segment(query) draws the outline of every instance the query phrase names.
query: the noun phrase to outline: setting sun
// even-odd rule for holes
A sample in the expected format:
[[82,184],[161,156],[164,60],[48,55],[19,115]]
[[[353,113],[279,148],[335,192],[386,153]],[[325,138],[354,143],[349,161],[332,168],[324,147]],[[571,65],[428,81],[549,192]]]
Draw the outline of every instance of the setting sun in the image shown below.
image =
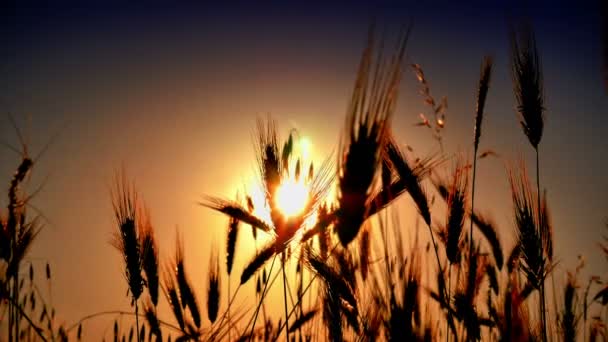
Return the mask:
[[297,181],[293,179],[285,179],[279,187],[276,194],[279,208],[288,217],[296,215],[302,212],[306,206],[309,195],[309,190],[305,183],[301,180]]

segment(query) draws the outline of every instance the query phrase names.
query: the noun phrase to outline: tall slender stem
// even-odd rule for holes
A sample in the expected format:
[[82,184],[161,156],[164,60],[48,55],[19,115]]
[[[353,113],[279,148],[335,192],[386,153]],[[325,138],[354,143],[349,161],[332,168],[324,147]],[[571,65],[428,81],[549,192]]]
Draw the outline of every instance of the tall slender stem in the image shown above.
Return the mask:
[[[45,342],[47,341],[46,337],[43,335],[42,330],[41,328],[35,325],[35,324],[29,316],[25,313],[21,307],[16,305],[15,300],[10,296],[12,295],[8,294],[6,299],[11,306],[9,309],[9,314],[10,316],[10,311],[13,309],[19,313],[29,324],[29,327],[34,327],[35,332],[42,341]],[[9,335],[13,334],[12,329],[13,328],[9,326]],[[17,339],[17,336],[15,336],[15,339]]]
[[140,342],[141,342],[140,339],[139,320],[138,307],[138,301],[139,300],[135,299],[135,311],[136,325],[136,329],[137,341]]
[[289,342],[289,328],[288,319],[287,296],[286,278],[285,265],[286,264],[285,259],[285,255],[283,252],[282,258],[282,262],[283,284],[284,303],[285,315],[285,327],[286,341]]
[[[8,331],[9,337],[8,341],[11,342],[12,342],[13,338],[12,339],[13,331],[13,320],[14,312],[15,310],[13,305],[10,305],[9,308],[9,320]],[[9,298],[13,295],[14,291],[15,290],[11,287],[9,282],[10,291],[9,289]]]
[[[451,282],[451,270],[452,268],[450,264],[448,264],[448,285],[446,301],[448,303],[446,303],[448,307],[448,313],[450,309],[450,304]],[[446,320],[446,341],[450,342],[449,341],[449,322],[450,321]]]
[[[474,209],[475,189],[476,169],[477,153],[477,148],[476,146],[474,151],[473,170],[472,179],[471,200],[471,215],[475,214],[474,213]],[[470,226],[469,247],[469,255],[472,256],[473,250],[473,221],[471,218],[470,222]]]
[[[304,295],[306,294],[313,284],[314,280],[318,277],[318,273],[313,273],[307,285],[304,289],[301,296],[298,297],[298,300],[291,310],[290,310],[288,315],[287,316],[287,320],[289,319],[294,312],[296,308],[300,303]],[[339,241],[338,241],[327,254],[327,259],[329,259],[333,254],[336,249],[340,243]],[[278,329],[278,331],[282,330],[284,326],[280,325]],[[279,338],[277,337],[273,340],[275,341]]]
[[[213,325],[218,329],[209,335],[211,336],[210,340],[214,340],[214,338],[219,332],[219,331],[223,325],[222,325],[227,316],[229,310],[225,310],[221,317],[218,323]],[[234,294],[232,294],[230,299],[228,303],[228,308],[231,308],[231,306],[239,291],[241,287],[241,283],[239,285],[235,291]],[[229,328],[227,329],[230,329],[230,325]]]
[[[474,214],[475,192],[476,169],[477,156],[477,152],[478,146],[477,148],[477,144],[474,149],[473,164],[472,184],[471,193],[471,217],[470,221],[469,244],[469,258],[473,258],[473,222],[472,217]],[[448,290],[448,295],[450,294],[450,290]]]
[[[388,207],[384,213],[384,224],[382,224],[382,220],[379,220],[383,237],[384,249],[384,260],[386,268],[387,279],[389,280],[386,285],[387,287],[386,292],[387,290],[387,295],[391,293],[392,285],[392,274],[390,268],[388,252],[389,247],[388,242]],[[391,196],[390,194],[389,192],[389,196]]]
[[230,274],[228,277],[228,303],[229,305],[227,309],[228,327],[229,325],[228,334],[229,342],[231,339],[231,330],[230,328],[231,324],[230,307],[231,298],[230,279]]
[[272,274],[273,268],[276,258],[276,253],[272,261],[270,269],[269,274],[264,285],[264,287],[261,294],[260,300],[256,308],[254,316],[250,333],[250,340],[252,339],[255,326],[257,321],[257,317],[259,312],[259,310],[262,305],[265,295],[268,286],[269,280]]
[[19,305],[20,300],[19,296],[19,267],[18,262],[15,271],[13,288],[14,294],[13,293],[14,299],[14,315],[13,319],[14,329],[13,337],[17,342],[19,339],[20,315],[19,316],[20,303]]
[[[540,245],[541,251],[541,270],[540,299],[540,311],[542,330],[542,337],[544,342],[548,341],[547,340],[546,321],[545,304],[545,288],[544,284],[545,276],[544,274],[545,270],[545,256],[542,244]],[[536,149],[536,172],[537,194],[537,206],[539,227],[542,235],[543,224],[542,220],[540,187],[539,154],[539,150],[537,145]]]
[[[558,302],[556,292],[555,280],[554,273],[551,273],[552,289],[551,289],[553,300],[554,306],[554,312],[555,314],[559,312],[558,306]],[[584,338],[583,341],[585,341]]]
[[[441,264],[438,252],[436,241],[435,241],[432,229],[430,225],[427,225],[435,253],[436,258],[439,270],[440,277],[442,278],[443,282],[444,285],[442,289],[441,294],[446,300],[449,300],[447,294],[446,295],[445,282],[445,277]],[[449,328],[449,323],[451,320],[451,312],[448,307],[447,313],[448,319],[448,320],[446,324]],[[446,336],[448,336],[448,330],[447,332],[448,328],[446,331]]]
[[[429,227],[429,232],[431,237],[431,241],[433,245],[439,270],[441,278],[442,277],[445,281],[443,270],[441,265],[439,256],[438,251],[437,244],[436,244],[432,230],[432,229],[429,224],[428,229]],[[443,289],[442,294],[444,297],[446,296],[445,289]],[[448,313],[449,315],[449,311],[448,309]]]

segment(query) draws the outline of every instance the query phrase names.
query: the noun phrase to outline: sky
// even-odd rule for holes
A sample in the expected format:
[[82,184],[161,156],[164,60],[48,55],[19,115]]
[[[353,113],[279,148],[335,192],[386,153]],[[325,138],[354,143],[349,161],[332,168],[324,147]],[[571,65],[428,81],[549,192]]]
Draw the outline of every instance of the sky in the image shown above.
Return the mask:
[[[283,137],[293,127],[311,141],[313,159],[320,161],[337,150],[346,109],[369,25],[372,19],[394,39],[403,24],[414,23],[407,49],[407,63],[421,64],[436,98],[446,96],[449,104],[444,139],[446,153],[472,154],[475,90],[483,55],[493,55],[495,68],[488,98],[480,149],[494,149],[501,156],[479,162],[476,192],[480,208],[498,220],[504,242],[510,244],[514,230],[505,164],[524,158],[532,167],[533,152],[517,121],[509,70],[508,22],[525,17],[533,24],[543,65],[546,102],[546,126],[541,146],[541,184],[547,189],[554,222],[557,257],[561,271],[573,268],[580,253],[586,257],[588,274],[605,274],[606,265],[597,245],[603,235],[608,214],[607,141],[604,136],[608,128],[608,91],[602,78],[601,18],[598,4],[569,1],[544,3],[472,2],[466,5],[387,2],[376,4],[327,3],[285,4],[267,2],[255,6],[241,3],[143,7],[139,5],[67,5],[58,8],[34,3],[0,9],[0,142],[19,147],[19,141],[8,115],[14,117],[28,143],[28,153],[35,157],[43,150],[27,186],[30,191],[44,185],[31,204],[44,215],[45,225],[28,258],[40,272],[48,261],[53,269],[52,300],[60,320],[69,325],[89,313],[129,309],[120,255],[108,242],[115,229],[109,191],[115,171],[123,167],[134,182],[150,211],[161,249],[161,258],[173,255],[177,227],[184,239],[187,267],[202,297],[210,251],[214,242],[223,246],[227,219],[196,204],[206,194],[231,197],[251,181],[256,166],[251,137],[257,118],[270,114],[278,123]],[[413,125],[425,109],[413,72],[405,71],[393,127],[399,143],[408,143],[419,156],[438,151],[429,131]],[[0,145],[0,177],[7,186],[21,156]],[[242,234],[236,265],[242,265],[253,253],[249,235]],[[84,326],[94,336],[110,330],[111,321],[98,319]],[[402,211],[404,225],[412,224],[414,212],[409,206]]]

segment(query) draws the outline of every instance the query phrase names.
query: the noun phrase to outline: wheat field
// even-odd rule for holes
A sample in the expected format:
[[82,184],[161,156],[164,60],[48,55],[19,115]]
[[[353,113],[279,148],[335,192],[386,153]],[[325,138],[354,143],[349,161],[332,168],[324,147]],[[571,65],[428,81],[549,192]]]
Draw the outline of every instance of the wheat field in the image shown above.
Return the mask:
[[[128,160],[108,165],[113,173],[105,178],[104,214],[107,218],[107,239],[93,242],[117,258],[102,271],[111,274],[90,297],[103,296],[111,286],[126,292],[123,307],[95,310],[68,322],[55,308],[62,306],[53,299],[55,271],[65,269],[32,252],[48,227],[44,202],[36,201],[39,190],[29,184],[47,147],[35,152],[17,116],[7,116],[19,145],[1,141],[20,157],[10,160],[11,177],[7,179],[6,204],[0,216],[0,341],[57,341],[80,340],[151,341],[608,341],[608,277],[587,272],[584,257],[563,261],[578,251],[561,252],[555,233],[565,228],[554,212],[564,206],[547,185],[553,171],[541,162],[555,154],[547,142],[552,114],[551,102],[542,44],[530,21],[512,21],[508,29],[507,56],[479,55],[475,85],[467,88],[470,115],[455,118],[448,107],[448,98],[432,85],[423,60],[414,62],[410,52],[416,26],[409,22],[393,32],[370,24],[357,65],[349,65],[354,76],[334,138],[339,142],[331,152],[311,154],[309,134],[266,113],[244,124],[251,129],[244,133],[252,163],[237,160],[235,173],[253,170],[253,179],[219,194],[191,186],[196,209],[220,223],[204,227],[214,239],[193,240],[187,227],[158,228],[180,214],[159,213],[159,206],[151,206],[146,195],[154,191],[137,181],[139,172],[154,172],[154,167],[133,169]],[[497,109],[492,107],[496,80],[508,74],[511,120],[517,124],[524,148],[511,156],[495,150],[496,130],[485,132]],[[579,253],[592,254],[606,266],[608,259],[608,219],[595,227],[597,242]],[[482,178],[490,165],[503,171],[498,181],[508,185],[508,195],[496,203],[485,196],[493,191]],[[402,97],[415,98],[423,113],[403,119]],[[403,137],[404,122],[425,138],[426,147]],[[461,141],[446,133],[456,124],[471,127]],[[88,326],[102,320],[104,332],[88,333]],[[226,150],[214,152],[221,158],[233,159]],[[156,181],[179,183],[179,178]],[[156,217],[169,215],[159,224]],[[402,86],[408,79],[413,87]]]

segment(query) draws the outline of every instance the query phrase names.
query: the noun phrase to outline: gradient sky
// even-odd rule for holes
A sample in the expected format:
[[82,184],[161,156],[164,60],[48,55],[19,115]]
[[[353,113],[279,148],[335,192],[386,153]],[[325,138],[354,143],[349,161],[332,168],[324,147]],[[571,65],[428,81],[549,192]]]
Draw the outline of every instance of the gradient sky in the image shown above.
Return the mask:
[[[409,62],[422,64],[435,97],[448,96],[447,127],[444,138],[447,153],[471,153],[475,89],[483,54],[495,56],[495,70],[486,107],[481,149],[492,148],[505,159],[484,159],[478,166],[477,205],[497,219],[505,244],[510,245],[513,226],[505,163],[523,156],[532,164],[534,154],[516,119],[508,63],[507,24],[510,18],[525,16],[534,24],[545,77],[547,121],[541,148],[542,185],[547,188],[553,215],[560,272],[573,266],[579,253],[586,255],[589,273],[605,274],[606,264],[597,246],[608,215],[607,144],[607,90],[602,79],[599,5],[569,1],[514,7],[505,5],[510,2],[476,2],[462,7],[438,2],[432,6],[410,5],[391,2],[380,5],[331,4],[281,5],[186,6],[153,8],[105,6],[51,8],[37,5],[0,9],[0,112],[14,115],[29,141],[30,155],[36,155],[53,136],[57,137],[38,161],[28,189],[45,186],[32,202],[48,220],[29,257],[41,272],[47,260],[53,268],[53,301],[60,319],[69,324],[92,312],[129,308],[120,255],[107,243],[115,228],[108,190],[114,171],[124,165],[149,207],[164,258],[173,254],[176,226],[184,236],[188,268],[202,298],[210,247],[215,241],[222,246],[227,219],[195,204],[203,194],[230,196],[251,178],[255,165],[251,138],[256,118],[270,113],[279,123],[284,136],[293,126],[312,141],[314,158],[320,160],[336,149],[348,100],[371,17],[393,34],[410,19],[415,23],[407,49]],[[394,127],[400,142],[409,144],[421,155],[438,150],[428,131],[413,126],[419,112],[425,111],[413,73],[405,72]],[[0,176],[6,187],[20,157],[5,147],[0,147]],[[18,140],[6,114],[0,115],[0,140],[18,147]],[[250,235],[242,234],[243,253],[237,254],[237,265],[251,257]],[[84,327],[93,335],[110,327],[108,321],[98,320]],[[404,212],[403,223],[413,224],[411,207]]]

